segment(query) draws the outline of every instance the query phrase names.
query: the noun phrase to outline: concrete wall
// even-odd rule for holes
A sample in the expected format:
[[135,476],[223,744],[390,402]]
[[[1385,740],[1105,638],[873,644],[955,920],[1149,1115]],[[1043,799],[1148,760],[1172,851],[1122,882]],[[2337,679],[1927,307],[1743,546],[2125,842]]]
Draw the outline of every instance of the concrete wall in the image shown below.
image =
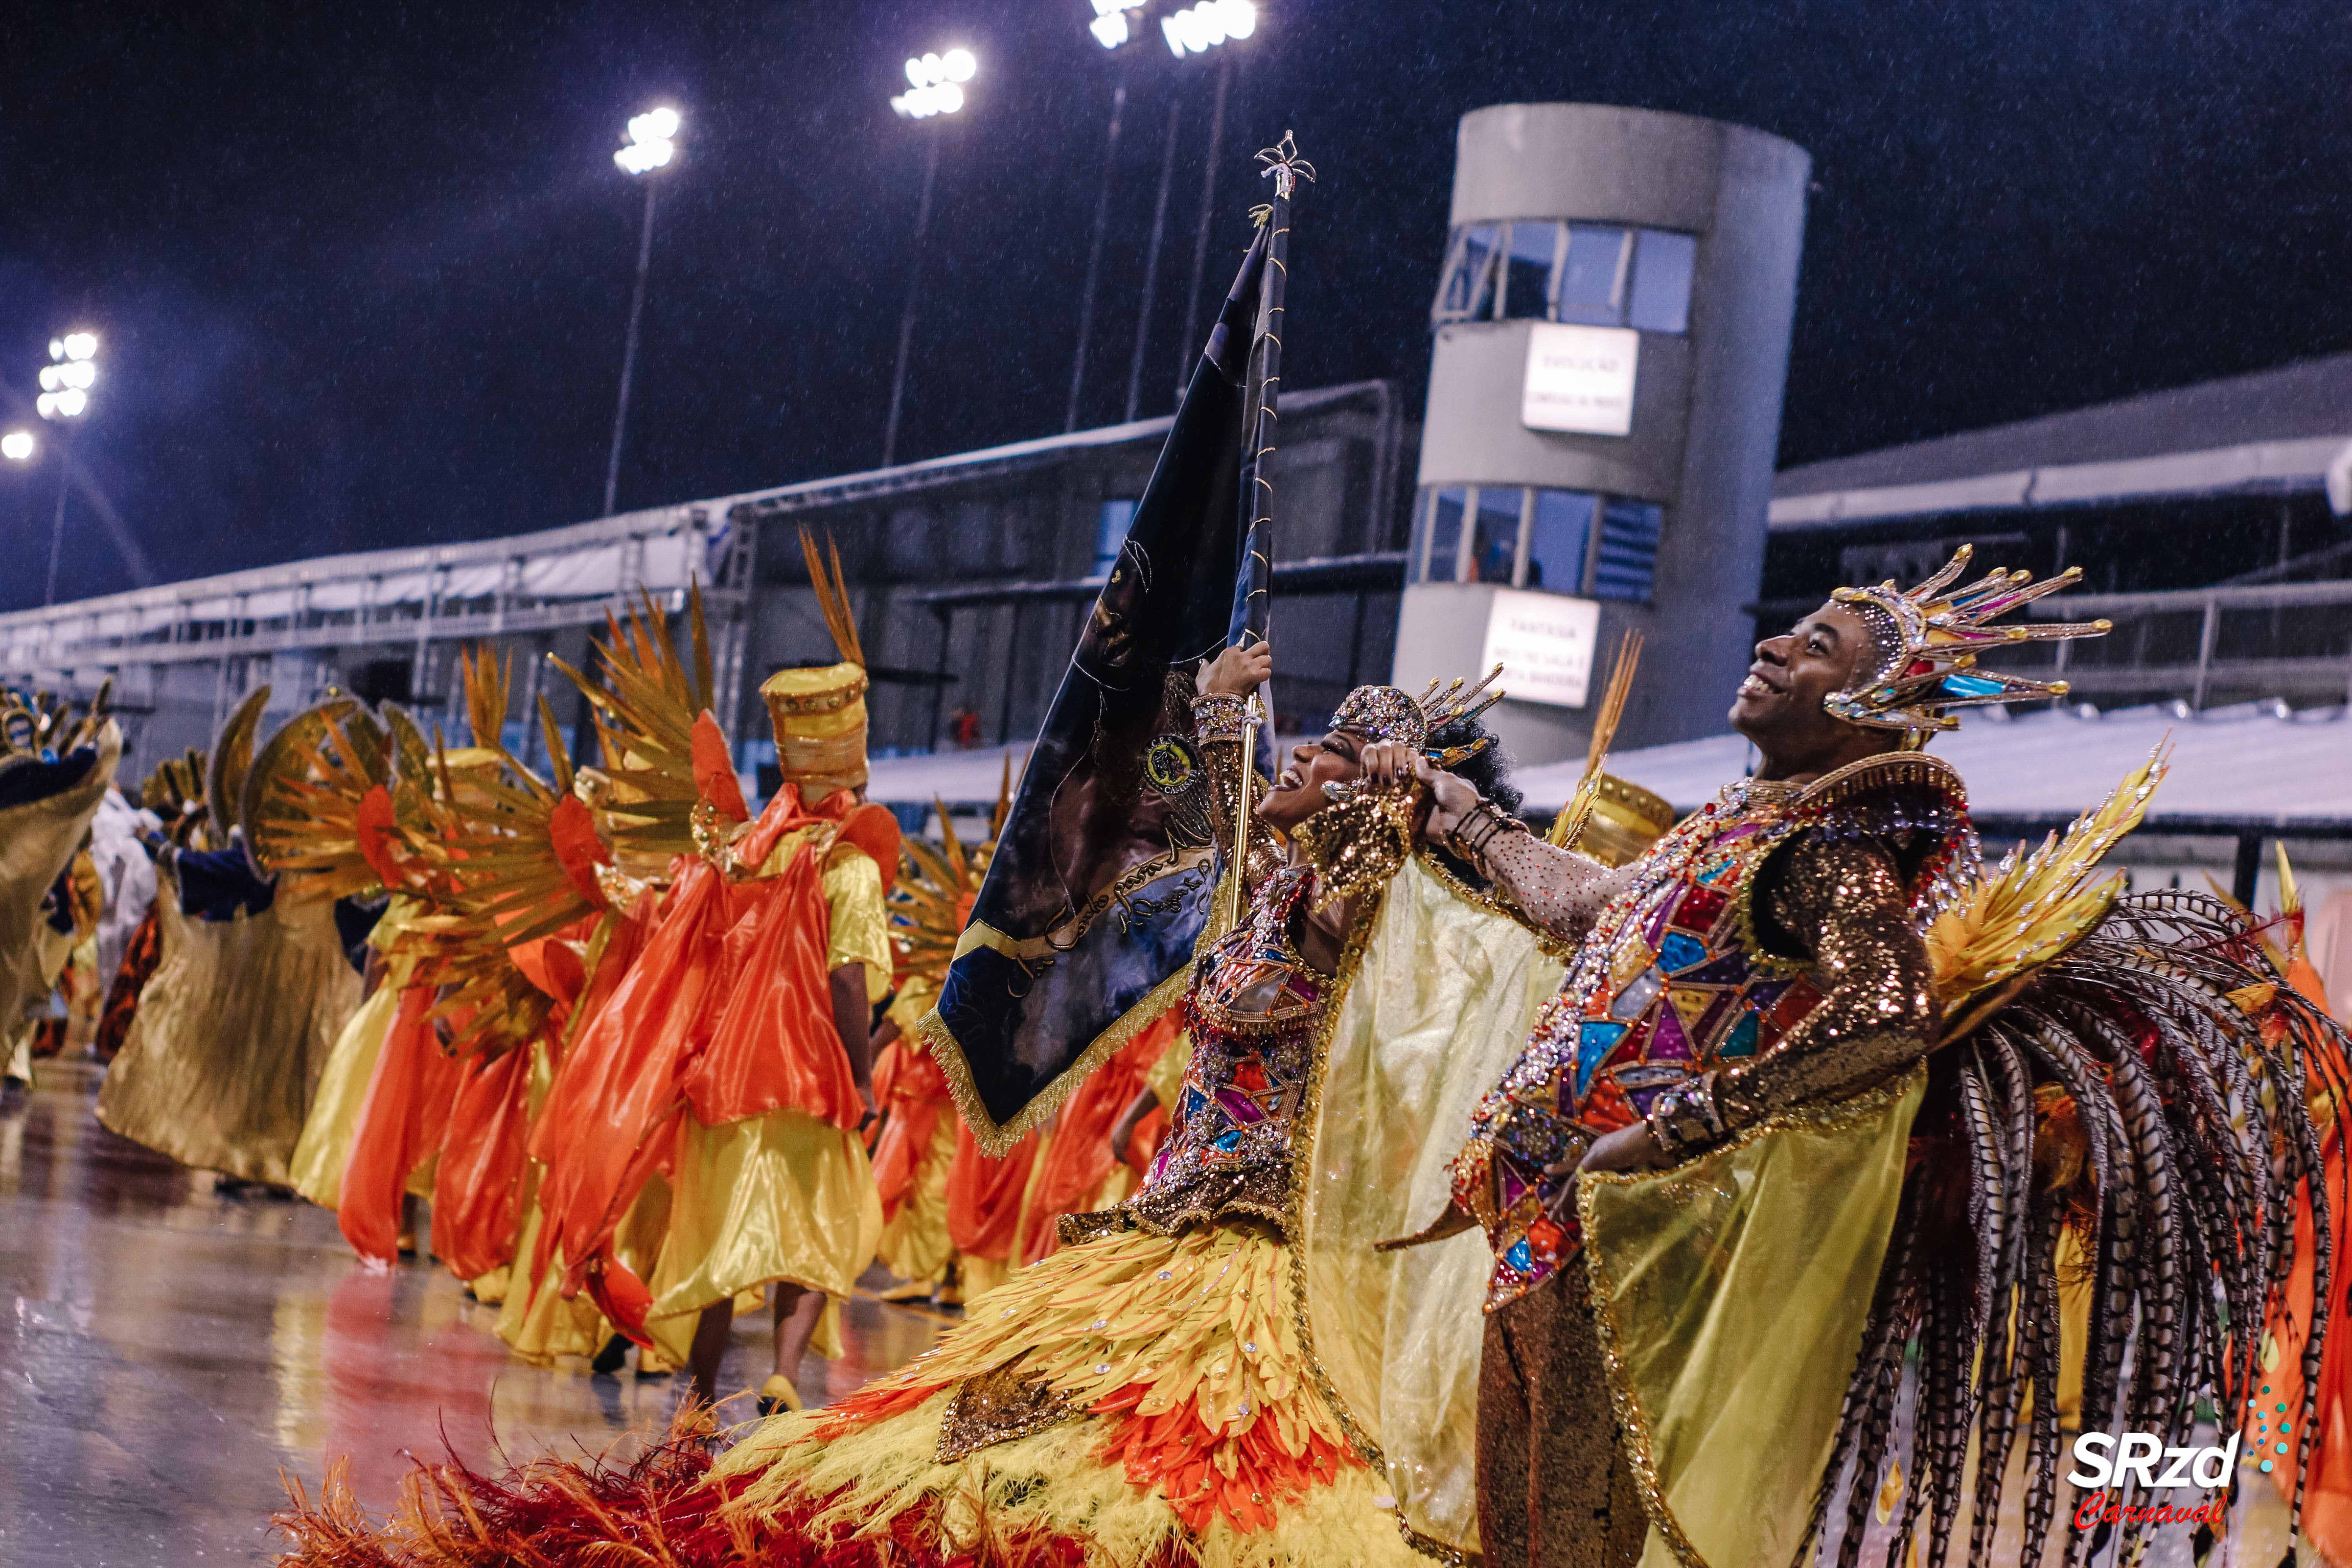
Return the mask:
[[[1530,321],[1452,321],[1436,328],[1418,486],[1489,483],[1556,488],[1653,500],[1665,509],[1651,603],[1603,602],[1600,646],[1606,653],[1627,626],[1646,636],[1644,664],[1617,742],[1630,747],[1717,733],[1753,639],[1747,606],[1758,595],[1802,234],[1810,155],[1792,143],[1750,128],[1653,111],[1582,104],[1504,104],[1471,111],[1459,123],[1452,224],[1547,217],[1679,231],[1697,237],[1686,334],[1643,333],[1631,435],[1609,437],[1528,430],[1519,408]],[[1499,709],[1528,763],[1580,753],[1589,733],[1591,705],[1580,710],[1508,702]],[[1444,637],[1400,636],[1395,679],[1409,688],[1465,668],[1431,661],[1460,656]],[[1425,615],[1405,614],[1405,625],[1437,625],[1447,613]],[[1409,586],[1408,599],[1453,585]]]

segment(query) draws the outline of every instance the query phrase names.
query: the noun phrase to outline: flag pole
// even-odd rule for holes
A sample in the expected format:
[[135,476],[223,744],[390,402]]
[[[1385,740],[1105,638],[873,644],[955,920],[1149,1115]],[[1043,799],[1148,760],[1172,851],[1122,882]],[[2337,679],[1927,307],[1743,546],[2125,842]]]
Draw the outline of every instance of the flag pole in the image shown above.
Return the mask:
[[[1297,179],[1315,180],[1313,166],[1299,159],[1292,133],[1287,129],[1278,144],[1257,153],[1263,175],[1274,180],[1274,200],[1253,214],[1267,230],[1266,268],[1254,334],[1244,410],[1244,454],[1241,503],[1247,519],[1228,645],[1242,648],[1267,639],[1270,619],[1270,575],[1273,522],[1273,489],[1265,467],[1276,447],[1291,203]],[[1257,741],[1271,714],[1270,693],[1263,690],[1249,699],[1242,751],[1243,765],[1230,882],[1226,889],[1223,928],[1229,931],[1240,922],[1254,798]]]

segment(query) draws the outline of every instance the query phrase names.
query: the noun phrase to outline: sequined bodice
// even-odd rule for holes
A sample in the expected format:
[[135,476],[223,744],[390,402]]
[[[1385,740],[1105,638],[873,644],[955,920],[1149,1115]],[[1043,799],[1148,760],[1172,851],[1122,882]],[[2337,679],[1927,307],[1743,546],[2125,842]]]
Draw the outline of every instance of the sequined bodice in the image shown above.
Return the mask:
[[1313,887],[1312,871],[1296,867],[1277,872],[1260,887],[1248,920],[1202,957],[1185,1005],[1193,1054],[1171,1116],[1171,1131],[1129,1212],[1157,1230],[1236,1212],[1280,1221],[1287,1211],[1294,1127],[1307,1085],[1315,1034],[1330,983],[1301,959],[1289,933],[1293,917]]
[[1547,1277],[1574,1250],[1574,1172],[1591,1138],[1642,1119],[1665,1088],[1700,1071],[1766,1052],[1822,999],[1801,965],[1774,959],[1758,950],[1748,900],[1755,872],[1791,828],[1777,795],[1759,799],[1739,784],[1654,846],[1633,884],[1604,910],[1571,963],[1559,993],[1539,1012],[1525,1051],[1474,1112],[1471,1138],[1454,1164],[1455,1199],[1487,1229],[1496,1258],[1493,1300],[1509,1300]]

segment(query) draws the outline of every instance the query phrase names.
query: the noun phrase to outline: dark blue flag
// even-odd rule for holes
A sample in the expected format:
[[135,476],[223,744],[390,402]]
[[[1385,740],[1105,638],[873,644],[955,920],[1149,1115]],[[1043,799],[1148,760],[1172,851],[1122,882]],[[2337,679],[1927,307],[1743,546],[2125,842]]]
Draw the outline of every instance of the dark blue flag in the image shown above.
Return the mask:
[[1219,860],[1210,825],[1207,781],[1192,743],[1192,668],[1225,646],[1242,567],[1240,493],[1249,359],[1265,271],[1267,229],[1260,227],[1195,369],[1161,454],[1040,732],[936,1009],[921,1030],[982,1148],[999,1152],[1051,1111],[1085,1076],[1175,1000],[1211,909]]

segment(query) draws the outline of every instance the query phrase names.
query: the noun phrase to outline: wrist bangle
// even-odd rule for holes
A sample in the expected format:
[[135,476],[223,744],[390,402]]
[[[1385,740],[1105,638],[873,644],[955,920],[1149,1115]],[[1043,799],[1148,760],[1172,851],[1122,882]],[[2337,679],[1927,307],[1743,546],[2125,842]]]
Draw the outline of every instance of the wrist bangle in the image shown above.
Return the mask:
[[1495,838],[1518,826],[1517,821],[1489,801],[1483,799],[1448,831],[1449,847],[1462,858],[1475,862],[1482,860],[1486,850]]
[[1666,1089],[1654,1103],[1645,1120],[1653,1140],[1670,1162],[1680,1163],[1720,1140],[1724,1131],[1713,1093],[1713,1074],[1709,1072],[1687,1079]]
[[1196,732],[1202,740],[1238,739],[1247,726],[1247,710],[1243,699],[1223,693],[1195,695],[1192,709]]

